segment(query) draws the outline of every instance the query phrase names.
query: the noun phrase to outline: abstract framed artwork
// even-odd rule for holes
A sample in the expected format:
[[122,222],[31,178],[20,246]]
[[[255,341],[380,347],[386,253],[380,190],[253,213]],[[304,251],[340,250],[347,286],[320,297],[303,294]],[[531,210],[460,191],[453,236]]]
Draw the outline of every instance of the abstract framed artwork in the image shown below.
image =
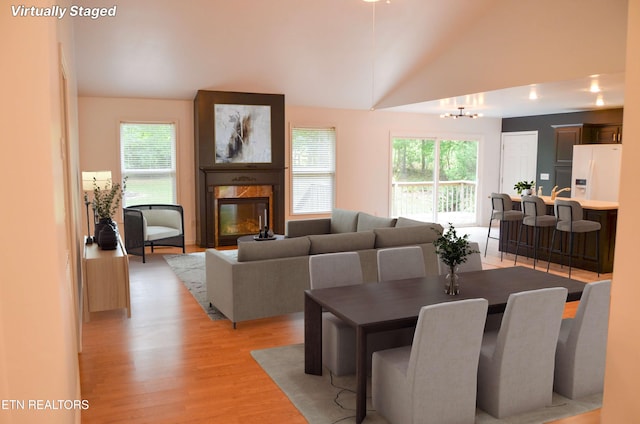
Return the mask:
[[219,104],[214,104],[215,163],[272,163],[271,138],[271,105]]
[[285,136],[284,113],[284,94],[268,94],[199,90],[194,100],[195,116],[196,162],[201,169],[280,169],[284,167],[284,142]]

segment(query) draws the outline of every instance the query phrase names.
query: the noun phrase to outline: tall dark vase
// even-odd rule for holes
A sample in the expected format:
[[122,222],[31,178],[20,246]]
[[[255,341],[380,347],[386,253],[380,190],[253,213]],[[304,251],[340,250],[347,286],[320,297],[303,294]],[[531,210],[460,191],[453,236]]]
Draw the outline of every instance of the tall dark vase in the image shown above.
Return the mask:
[[[115,222],[110,218],[101,218],[95,225],[95,240],[101,248],[102,247],[100,237],[102,230],[106,227],[111,227],[116,236],[116,246],[117,244],[117,227]],[[115,249],[115,246],[110,248],[111,249]],[[109,238],[111,236],[106,236]],[[109,250],[108,248],[104,250]]]
[[110,223],[106,223],[102,228],[99,233],[98,238],[98,244],[102,250],[116,250],[118,242],[117,232],[115,226]]

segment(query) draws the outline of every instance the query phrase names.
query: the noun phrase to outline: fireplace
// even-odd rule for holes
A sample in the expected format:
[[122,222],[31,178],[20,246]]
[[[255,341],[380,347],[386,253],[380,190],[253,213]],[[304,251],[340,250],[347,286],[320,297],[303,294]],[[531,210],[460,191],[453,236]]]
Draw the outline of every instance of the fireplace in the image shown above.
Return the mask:
[[[202,247],[213,247],[235,245],[239,236],[258,233],[260,221],[266,213],[270,229],[276,234],[284,234],[285,154],[284,95],[199,90],[194,100],[194,113],[196,181],[196,243]],[[236,155],[228,155],[230,142],[242,144],[246,148]],[[229,125],[230,120],[238,123],[238,116],[242,117],[242,126]]]
[[270,220],[272,214],[271,207],[273,195],[273,188],[269,185],[249,185],[245,186],[215,186],[214,191],[214,210],[218,213],[214,223],[215,227],[216,246],[226,246],[235,245],[238,237],[246,235],[257,234],[265,224],[272,228]]
[[[284,170],[255,169],[251,170],[234,170],[200,169],[198,185],[200,186],[196,226],[199,246],[206,247],[231,246],[236,244],[238,236],[252,234],[258,234],[260,221],[264,224],[264,212],[266,211],[270,229],[277,234],[284,234]],[[232,224],[227,223],[236,221]]]

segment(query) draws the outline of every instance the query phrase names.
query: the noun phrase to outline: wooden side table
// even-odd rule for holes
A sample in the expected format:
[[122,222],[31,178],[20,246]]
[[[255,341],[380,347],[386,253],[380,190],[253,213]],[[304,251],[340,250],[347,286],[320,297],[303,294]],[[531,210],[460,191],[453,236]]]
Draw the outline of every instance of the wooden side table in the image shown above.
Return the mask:
[[103,311],[122,308],[127,308],[127,317],[131,317],[128,257],[128,255],[120,239],[118,237],[118,247],[114,250],[102,250],[96,243],[84,246],[82,266],[84,286],[83,293],[83,312],[85,322],[90,322],[90,312]]

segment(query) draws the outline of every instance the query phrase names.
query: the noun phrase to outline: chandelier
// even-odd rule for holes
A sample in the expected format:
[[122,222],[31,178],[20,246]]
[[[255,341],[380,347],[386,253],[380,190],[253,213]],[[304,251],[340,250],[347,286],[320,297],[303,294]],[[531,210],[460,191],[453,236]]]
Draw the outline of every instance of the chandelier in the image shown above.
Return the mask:
[[474,119],[478,118],[480,115],[476,113],[464,112],[465,107],[458,107],[459,112],[456,114],[449,113],[441,114],[440,117],[443,118],[451,118],[455,119],[464,117]]

